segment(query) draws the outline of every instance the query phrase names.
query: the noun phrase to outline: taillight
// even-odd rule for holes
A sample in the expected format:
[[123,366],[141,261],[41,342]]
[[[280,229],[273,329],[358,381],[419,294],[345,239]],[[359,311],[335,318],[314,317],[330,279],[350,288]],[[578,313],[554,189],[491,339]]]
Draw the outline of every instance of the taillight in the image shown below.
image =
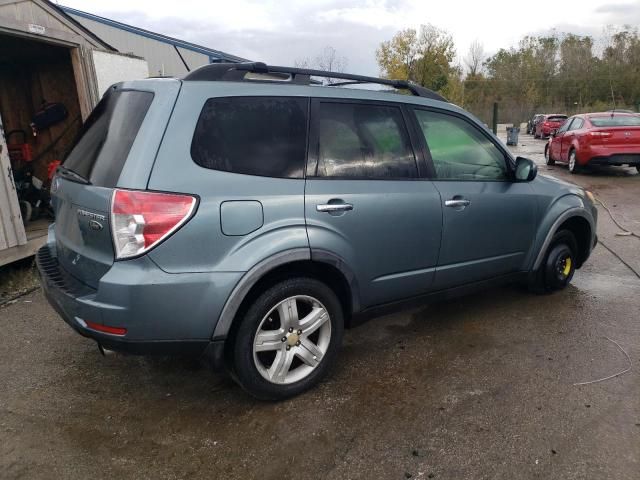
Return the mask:
[[589,132],[588,134],[593,137],[604,138],[610,137],[612,134],[611,132],[607,132],[591,131],[593,132]]
[[543,121],[543,126],[547,127],[551,126],[551,123],[546,121],[544,123]]
[[190,195],[168,194],[142,191],[122,190],[115,189],[111,204],[111,221],[116,257],[118,259],[129,258],[146,252],[158,244],[181,226],[190,218],[196,203],[196,199]]

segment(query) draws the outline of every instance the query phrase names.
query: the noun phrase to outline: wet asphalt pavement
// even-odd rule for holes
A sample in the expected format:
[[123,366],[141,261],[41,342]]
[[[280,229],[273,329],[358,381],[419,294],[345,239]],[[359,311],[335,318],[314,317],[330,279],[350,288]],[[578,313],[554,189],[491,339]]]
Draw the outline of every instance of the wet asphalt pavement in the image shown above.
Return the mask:
[[[151,479],[165,478],[362,479],[434,478],[439,479],[640,479],[640,279],[600,245],[566,291],[547,296],[535,296],[517,287],[507,287],[380,318],[347,332],[340,361],[332,376],[317,388],[297,398],[279,403],[262,403],[247,396],[232,381],[188,359],[100,356],[94,343],[75,334],[61,321],[37,291],[0,310],[0,479],[100,478]],[[546,167],[542,162],[544,142],[522,135],[516,152],[540,162],[540,171],[589,187],[627,228],[640,233],[640,175],[630,168],[604,168],[586,175],[569,175],[565,166]],[[601,208],[598,237],[640,272],[640,238],[615,236],[619,230]],[[630,367],[631,371],[609,380],[579,387],[573,384],[613,375]]]

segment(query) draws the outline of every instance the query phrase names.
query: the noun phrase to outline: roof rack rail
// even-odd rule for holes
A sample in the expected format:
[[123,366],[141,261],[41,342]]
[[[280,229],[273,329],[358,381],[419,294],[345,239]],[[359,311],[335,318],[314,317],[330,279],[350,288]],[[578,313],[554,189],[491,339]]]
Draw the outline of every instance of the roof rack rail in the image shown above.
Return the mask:
[[[403,80],[386,79],[352,74],[293,67],[273,66],[260,62],[249,62],[245,63],[218,63],[210,64],[200,67],[186,75],[182,80],[189,81],[254,81],[263,82],[286,81],[290,83],[301,85],[307,85],[318,84],[310,77],[319,77],[346,80],[342,82],[330,83],[326,86],[341,86],[359,84],[376,84],[390,86],[397,89],[407,90],[413,95],[430,99],[447,102],[445,98],[433,91],[409,81]],[[248,78],[247,73],[256,73],[265,78]]]

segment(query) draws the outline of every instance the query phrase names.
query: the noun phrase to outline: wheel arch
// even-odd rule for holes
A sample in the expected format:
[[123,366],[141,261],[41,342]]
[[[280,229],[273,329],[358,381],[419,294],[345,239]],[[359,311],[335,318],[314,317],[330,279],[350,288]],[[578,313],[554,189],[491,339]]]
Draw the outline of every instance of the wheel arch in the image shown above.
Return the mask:
[[212,336],[213,341],[220,341],[232,335],[237,319],[248,306],[267,286],[285,278],[297,275],[315,278],[327,284],[337,295],[342,305],[345,319],[345,326],[349,326],[352,313],[360,311],[360,304],[357,285],[354,274],[340,257],[329,252],[300,248],[281,252],[259,263],[246,273],[233,290],[224,306],[217,323]]
[[578,249],[576,261],[576,268],[581,267],[584,262],[588,257],[590,253],[594,229],[593,221],[585,210],[579,207],[575,207],[563,212],[555,221],[547,233],[534,261],[532,271],[536,271],[540,266],[555,234],[560,231],[565,229],[571,232],[574,236],[578,245]]

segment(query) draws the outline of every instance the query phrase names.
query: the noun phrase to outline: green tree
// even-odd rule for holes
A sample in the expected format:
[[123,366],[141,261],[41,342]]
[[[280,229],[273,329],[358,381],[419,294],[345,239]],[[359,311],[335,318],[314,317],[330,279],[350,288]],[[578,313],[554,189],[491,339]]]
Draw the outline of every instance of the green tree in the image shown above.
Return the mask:
[[444,91],[450,79],[460,69],[452,64],[456,54],[454,42],[450,34],[432,25],[422,25],[418,31],[414,29],[406,29],[399,32],[390,40],[382,43],[376,52],[376,58],[383,75],[388,78],[395,78],[409,80],[436,91]]

